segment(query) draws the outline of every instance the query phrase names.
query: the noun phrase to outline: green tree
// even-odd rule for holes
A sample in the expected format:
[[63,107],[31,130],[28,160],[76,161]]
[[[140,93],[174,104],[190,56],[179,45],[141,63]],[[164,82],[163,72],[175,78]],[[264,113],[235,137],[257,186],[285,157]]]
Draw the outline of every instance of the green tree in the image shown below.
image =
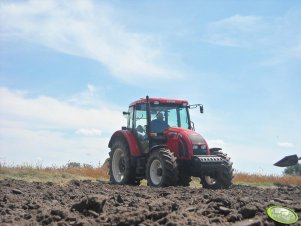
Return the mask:
[[297,165],[287,167],[285,168],[284,173],[286,175],[301,175],[301,164],[295,164]]
[[68,162],[67,167],[70,168],[80,168],[81,167],[80,163],[74,162]]

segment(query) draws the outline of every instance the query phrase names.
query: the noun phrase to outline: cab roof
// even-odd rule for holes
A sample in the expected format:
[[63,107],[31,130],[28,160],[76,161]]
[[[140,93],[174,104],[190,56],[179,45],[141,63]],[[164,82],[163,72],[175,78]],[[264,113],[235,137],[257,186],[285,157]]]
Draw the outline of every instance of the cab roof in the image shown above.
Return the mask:
[[[152,102],[150,103],[157,101],[160,103],[167,104],[165,103],[183,104],[187,104],[188,106],[188,102],[187,100],[183,100],[167,98],[151,98],[150,96],[149,101],[150,102]],[[128,106],[132,106],[135,105],[139,103],[147,103],[146,98],[141,98],[138,100],[133,102]]]

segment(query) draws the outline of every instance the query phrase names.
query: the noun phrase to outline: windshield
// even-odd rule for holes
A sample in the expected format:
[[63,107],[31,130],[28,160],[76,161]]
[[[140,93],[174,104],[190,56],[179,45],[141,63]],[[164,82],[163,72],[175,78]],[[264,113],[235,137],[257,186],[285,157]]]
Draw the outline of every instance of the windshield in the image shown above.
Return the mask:
[[151,114],[151,121],[153,121],[163,116],[163,121],[168,124],[169,127],[179,127],[183,128],[190,129],[190,127],[188,113],[187,107],[182,105],[176,104],[157,104],[151,103],[150,116]]

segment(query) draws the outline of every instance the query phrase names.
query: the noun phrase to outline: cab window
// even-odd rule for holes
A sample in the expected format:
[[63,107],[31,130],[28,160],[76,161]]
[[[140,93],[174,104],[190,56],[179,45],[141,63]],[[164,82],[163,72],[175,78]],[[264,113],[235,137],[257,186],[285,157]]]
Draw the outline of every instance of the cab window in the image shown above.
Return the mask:
[[145,130],[145,126],[147,125],[147,119],[146,104],[138,104],[140,105],[136,105],[136,109],[134,119],[134,124],[136,131],[137,129],[141,131],[141,129]]

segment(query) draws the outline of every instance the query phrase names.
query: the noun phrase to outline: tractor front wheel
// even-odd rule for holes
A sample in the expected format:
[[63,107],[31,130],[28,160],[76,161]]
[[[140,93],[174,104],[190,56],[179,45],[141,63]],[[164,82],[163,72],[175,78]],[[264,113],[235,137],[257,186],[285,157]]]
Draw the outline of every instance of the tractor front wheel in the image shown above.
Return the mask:
[[162,148],[153,152],[148,159],[146,169],[146,177],[148,184],[149,185],[155,187],[161,187],[172,186],[176,185],[178,178],[178,170],[177,166],[176,159],[173,154],[170,150]]
[[220,169],[216,171],[215,176],[207,176],[205,175],[201,176],[201,183],[203,187],[203,188],[214,189],[225,189],[229,188],[232,184],[233,172],[232,166],[232,162],[230,162],[230,158],[226,157],[224,159],[224,163],[218,168]]

